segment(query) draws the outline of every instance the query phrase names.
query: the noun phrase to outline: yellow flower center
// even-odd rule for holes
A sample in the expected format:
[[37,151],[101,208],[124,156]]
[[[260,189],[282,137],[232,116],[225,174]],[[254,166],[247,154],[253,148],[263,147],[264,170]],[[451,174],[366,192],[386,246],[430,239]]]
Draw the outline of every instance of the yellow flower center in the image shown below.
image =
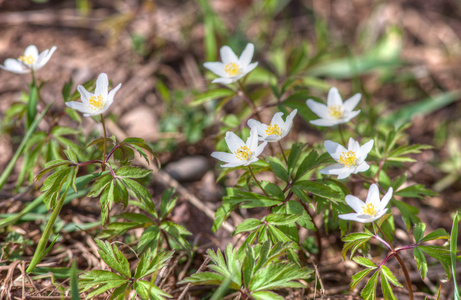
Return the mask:
[[230,63],[226,64],[224,69],[227,74],[232,77],[235,76],[236,76],[242,73],[238,64],[236,63]]
[[104,103],[103,98],[101,95],[95,96],[93,95],[90,99],[89,101],[91,109],[94,110],[99,110],[103,108],[104,107]]
[[241,146],[238,150],[234,152],[235,156],[240,160],[245,161],[249,159],[252,156],[253,152],[245,145],[246,146]]
[[282,134],[282,130],[278,125],[278,124],[269,125],[265,131],[268,136],[272,135],[276,135],[280,136]]
[[328,106],[329,114],[332,118],[339,119],[343,117],[343,111],[341,106],[339,105],[336,105],[332,106]]
[[21,57],[17,58],[25,64],[30,65],[34,63],[35,61],[35,60],[32,55],[22,55],[24,56],[19,56]]
[[346,167],[348,167],[356,165],[357,159],[355,152],[351,151],[346,151],[348,152],[343,152],[340,156],[339,163],[343,164]]
[[367,205],[362,208],[362,214],[369,215],[375,217],[377,213],[375,206],[371,203],[368,203]]

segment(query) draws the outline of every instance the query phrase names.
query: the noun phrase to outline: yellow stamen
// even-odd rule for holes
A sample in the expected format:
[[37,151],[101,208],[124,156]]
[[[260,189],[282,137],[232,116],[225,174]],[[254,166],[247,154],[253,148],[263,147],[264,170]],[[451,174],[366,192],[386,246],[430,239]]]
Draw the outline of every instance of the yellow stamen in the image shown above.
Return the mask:
[[225,69],[224,69],[227,74],[232,77],[235,76],[236,76],[242,73],[238,64],[236,63],[229,63],[225,65]]
[[34,63],[35,61],[35,60],[32,55],[22,55],[24,56],[19,56],[21,57],[17,58],[25,64],[30,65]]
[[336,105],[332,106],[328,106],[329,114],[332,118],[339,119],[343,117],[343,111],[341,106],[339,105]]
[[91,96],[90,101],[89,99],[90,106],[92,110],[99,110],[103,108],[104,107],[104,103],[102,95],[94,96],[95,95]]
[[253,152],[245,145],[246,146],[241,146],[238,150],[234,152],[235,156],[240,160],[245,161],[249,159],[252,156]]
[[279,124],[270,124],[265,131],[268,136],[272,135],[276,135],[281,136],[282,132],[282,129],[277,125]]
[[357,159],[355,152],[351,151],[346,151],[348,152],[343,152],[340,156],[339,163],[343,164],[346,167],[348,167],[356,165]]
[[362,210],[362,214],[369,215],[374,217],[378,214],[377,213],[375,206],[371,203],[369,203],[365,206],[363,206]]

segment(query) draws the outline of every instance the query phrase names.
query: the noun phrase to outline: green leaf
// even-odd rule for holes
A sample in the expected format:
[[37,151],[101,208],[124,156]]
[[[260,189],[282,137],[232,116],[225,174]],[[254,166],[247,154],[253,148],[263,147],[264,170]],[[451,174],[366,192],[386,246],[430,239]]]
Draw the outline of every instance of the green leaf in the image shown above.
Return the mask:
[[420,241],[420,243],[429,241],[433,240],[442,239],[447,239],[447,241],[450,237],[448,233],[443,229],[440,228],[430,233],[425,236]]
[[97,270],[92,271],[80,275],[80,284],[82,288],[81,292],[85,292],[91,289],[95,289],[87,295],[87,299],[98,295],[112,288],[114,288],[124,284],[129,280],[117,274],[113,273],[109,271]]
[[152,172],[152,170],[139,168],[137,167],[123,166],[125,167],[122,167],[116,171],[116,175],[120,177],[135,178],[143,178],[148,175]]
[[224,88],[217,88],[219,89],[215,89],[209,90],[194,97],[194,100],[188,105],[193,106],[197,106],[207,102],[225,97],[231,96],[235,95],[235,92],[230,89]]
[[318,156],[317,152],[315,150],[311,150],[309,153],[302,162],[298,168],[298,169],[295,176],[295,181],[302,177],[303,175],[316,166],[316,163]]
[[157,249],[158,245],[158,241],[160,237],[160,230],[158,226],[148,226],[143,232],[141,236],[137,245],[137,250],[138,252],[142,252],[146,250],[147,249],[151,249],[154,251]]
[[451,269],[453,278],[454,286],[454,298],[455,300],[459,300],[460,296],[458,288],[458,284],[456,278],[456,262],[457,248],[458,232],[458,228],[459,210],[455,215],[453,221],[453,222],[450,239],[450,251]]
[[293,224],[302,216],[298,215],[286,214],[275,213],[271,213],[273,214],[269,214],[266,218],[266,222],[271,224],[274,225],[282,225]]
[[136,279],[141,279],[147,276],[149,276],[163,268],[167,263],[167,262],[173,255],[174,251],[164,251],[157,253],[150,251],[146,251],[141,257],[137,266],[135,273],[133,277]]
[[[184,237],[185,236],[190,235],[192,234],[188,231],[182,226],[178,224],[171,222],[167,221],[169,222],[163,222],[160,226],[161,229],[168,233],[168,234],[173,240],[176,243],[191,256],[192,254],[192,248],[191,246]],[[171,242],[170,240],[170,245],[174,248]]]
[[372,300],[376,299],[376,291],[378,279],[378,275],[381,273],[378,271],[376,271],[368,281],[366,285],[362,291],[361,294],[364,300]]
[[267,291],[259,291],[251,294],[251,297],[256,299],[259,300],[281,300],[285,299],[285,298],[273,292]]
[[415,247],[413,252],[417,267],[421,274],[421,278],[423,279],[426,277],[428,270],[427,262],[425,257],[421,250],[418,249],[418,247]]
[[277,185],[266,181],[262,181],[261,184],[263,188],[269,195],[269,196],[273,197],[278,200],[283,201],[285,197],[285,196],[281,188]]
[[405,202],[393,199],[391,201],[400,211],[402,215],[402,219],[403,219],[406,225],[408,230],[410,230],[412,224],[416,224],[420,222],[420,220],[417,216],[419,213],[419,209],[406,203]]
[[254,230],[259,227],[262,223],[260,220],[252,218],[248,219],[238,225],[232,235],[235,235],[242,232],[245,232]]
[[288,157],[287,168],[291,175],[292,172],[294,167],[295,167],[302,152],[303,144],[301,143],[294,143],[291,148],[290,153]]
[[421,184],[416,184],[397,191],[395,194],[396,195],[404,197],[413,198],[418,198],[422,199],[426,196],[432,197],[436,195],[436,193],[429,189],[427,189]]
[[123,182],[127,188],[131,190],[139,201],[145,204],[148,209],[150,213],[156,213],[155,207],[152,201],[152,197],[147,189],[136,181],[131,179],[125,178],[124,177]]
[[268,160],[273,172],[275,173],[275,175],[284,181],[287,182],[289,181],[288,172],[282,162],[278,159],[274,157],[268,157]]
[[141,280],[137,280],[139,281],[135,281],[133,286],[136,291],[141,297],[143,299],[147,299],[164,300],[166,296],[166,298],[171,298],[172,296],[162,290],[152,283],[147,281]]
[[74,261],[73,259],[70,271],[70,284],[71,300],[80,300],[78,286],[78,271],[76,263],[75,259]]
[[381,269],[382,274],[384,274],[386,278],[387,279],[395,286],[403,288],[403,286],[399,283],[397,279],[390,270],[389,268],[382,264]]
[[353,261],[367,268],[377,268],[376,265],[367,258],[365,257],[361,257],[357,256],[353,258]]
[[343,202],[344,200],[344,196],[343,196],[338,192],[332,189],[328,186],[317,182],[311,181],[298,181],[291,187],[294,189],[301,189],[305,191],[309,192],[315,195],[328,199],[333,200],[333,202],[340,201],[338,202]]
[[392,289],[390,285],[387,277],[385,276],[383,271],[381,269],[380,275],[381,273],[380,279],[381,277],[381,284],[383,295],[385,300],[397,300],[394,295]]
[[88,197],[98,197],[102,192],[110,183],[112,179],[113,178],[111,174],[106,174],[97,178],[93,184],[91,189],[89,193],[88,192]]
[[166,190],[162,193],[160,212],[160,216],[162,219],[166,217],[173,209],[178,199],[178,197],[173,197],[175,190],[176,189],[172,188]]
[[366,269],[361,271],[357,273],[352,276],[352,281],[350,285],[350,290],[354,290],[358,283],[366,277],[369,273],[375,269],[376,268],[368,268]]
[[415,225],[414,230],[414,234],[415,240],[418,244],[420,241],[424,235],[425,230],[426,226],[424,223],[419,223]]
[[122,275],[127,278],[131,278],[131,273],[129,263],[125,257],[115,244],[111,245],[110,243],[106,241],[105,242],[96,239],[95,241],[99,248],[98,252],[106,264],[110,267],[117,271]]

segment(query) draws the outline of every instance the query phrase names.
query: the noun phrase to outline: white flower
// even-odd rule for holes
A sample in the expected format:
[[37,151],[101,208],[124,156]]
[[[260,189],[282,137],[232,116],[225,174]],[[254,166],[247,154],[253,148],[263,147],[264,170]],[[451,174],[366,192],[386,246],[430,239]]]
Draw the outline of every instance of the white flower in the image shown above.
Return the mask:
[[208,69],[220,77],[213,80],[212,83],[218,83],[227,84],[232,83],[238,80],[243,77],[254,69],[258,64],[257,62],[253,63],[250,63],[252,59],[254,51],[254,45],[251,43],[249,43],[244,50],[239,59],[229,46],[223,46],[220,50],[221,58],[222,62],[208,62],[204,63],[204,67]]
[[349,220],[356,221],[361,223],[365,223],[372,222],[380,218],[387,212],[388,208],[386,207],[392,197],[393,189],[391,186],[387,192],[380,201],[380,195],[378,186],[376,184],[372,184],[369,189],[366,201],[365,203],[358,198],[352,195],[347,195],[345,199],[346,203],[356,212],[354,213],[342,214],[338,216],[340,218],[344,220]]
[[348,177],[351,173],[356,174],[359,172],[363,172],[369,169],[369,165],[365,161],[366,157],[373,147],[374,140],[371,140],[362,146],[352,138],[349,139],[348,149],[337,143],[327,140],[324,143],[325,148],[332,158],[338,162],[332,165],[330,165],[320,170],[320,173],[328,175],[338,175],[337,179],[343,179]]
[[309,98],[306,102],[307,106],[317,115],[321,118],[319,119],[310,121],[311,124],[319,126],[332,126],[348,122],[349,121],[360,113],[360,110],[354,111],[353,110],[359,102],[361,98],[361,94],[359,92],[347,100],[343,103],[342,99],[337,89],[334,87],[329,90],[327,101],[327,105],[317,102]]
[[23,55],[17,59],[9,58],[4,61],[4,65],[0,65],[0,68],[17,74],[23,74],[28,73],[32,70],[36,71],[43,67],[49,60],[56,49],[55,45],[50,49],[45,50],[39,54],[37,49],[35,45],[29,45],[26,49]]
[[248,126],[251,128],[256,128],[259,136],[259,140],[261,141],[276,142],[280,140],[286,136],[289,132],[293,124],[293,119],[297,113],[297,109],[293,110],[288,116],[284,122],[282,118],[283,112],[279,112],[274,115],[269,126],[253,119],[248,120]]
[[80,92],[82,102],[73,101],[69,102],[66,102],[66,105],[83,113],[85,117],[99,115],[104,113],[109,107],[112,104],[114,96],[121,86],[121,83],[118,85],[108,93],[108,88],[109,82],[106,73],[101,73],[98,77],[96,82],[96,86],[95,90],[93,94],[87,91],[83,86],[79,85],[76,89]]
[[235,133],[231,132],[227,132],[226,135],[225,140],[229,149],[233,153],[219,152],[213,152],[211,156],[222,161],[228,163],[220,166],[224,167],[235,167],[243,165],[246,166],[253,162],[257,161],[259,159],[257,157],[263,152],[264,148],[267,145],[267,141],[263,143],[258,146],[258,142],[257,129],[253,127],[250,132],[250,136],[245,143]]

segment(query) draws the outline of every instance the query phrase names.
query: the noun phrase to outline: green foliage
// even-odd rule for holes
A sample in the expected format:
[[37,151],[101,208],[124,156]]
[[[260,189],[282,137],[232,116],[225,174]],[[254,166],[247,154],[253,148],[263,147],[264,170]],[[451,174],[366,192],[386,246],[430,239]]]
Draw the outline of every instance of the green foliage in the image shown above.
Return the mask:
[[[105,263],[116,272],[101,270],[93,270],[80,275],[79,285],[80,283],[81,293],[88,292],[86,299],[95,297],[113,288],[111,299],[123,299],[132,291],[143,299],[156,299],[161,300],[172,297],[169,294],[164,292],[152,283],[156,277],[156,272],[166,265],[168,260],[172,257],[173,251],[158,253],[147,251],[142,255],[135,269],[130,272],[130,266],[127,259],[117,245],[102,241],[96,240],[97,245],[99,249],[98,252]],[[152,277],[150,281],[141,280],[147,277]]]
[[260,299],[269,299],[267,297],[274,296],[270,299],[282,299],[284,298],[272,291],[284,288],[300,288],[305,286],[296,280],[311,278],[312,271],[305,268],[300,268],[297,264],[290,262],[286,262],[282,258],[290,253],[290,249],[294,244],[290,242],[280,242],[273,244],[268,241],[254,246],[246,245],[243,251],[234,249],[230,243],[223,254],[219,249],[215,252],[209,249],[207,253],[213,264],[208,266],[211,271],[203,272],[195,274],[179,283],[191,283],[195,285],[221,285],[226,279],[230,279],[229,288],[239,291],[247,295],[253,295],[256,293]]

